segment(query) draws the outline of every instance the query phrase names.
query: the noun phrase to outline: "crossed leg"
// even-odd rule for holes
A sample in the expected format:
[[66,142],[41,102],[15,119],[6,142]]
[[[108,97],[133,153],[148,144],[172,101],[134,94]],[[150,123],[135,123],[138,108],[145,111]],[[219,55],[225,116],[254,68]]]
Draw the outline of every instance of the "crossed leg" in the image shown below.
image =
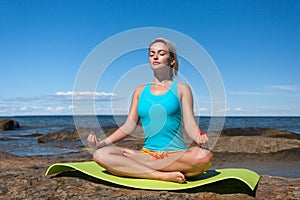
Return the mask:
[[167,158],[159,160],[154,160],[150,159],[147,155],[138,151],[129,149],[123,149],[116,147],[105,147],[97,150],[94,154],[94,159],[97,163],[105,168],[113,174],[120,176],[124,176],[142,178],[146,178],[170,181],[177,182],[181,183],[185,181],[185,176],[190,177],[198,175],[206,171],[211,165],[212,153],[206,150],[202,149],[198,147],[193,147],[189,149],[185,152],[175,154]]
[[203,149],[199,147],[193,147],[184,152],[178,153],[166,158],[159,160],[154,160],[150,159],[146,154],[141,152],[129,149],[124,149],[123,152],[126,156],[139,163],[142,165],[149,167],[155,170],[164,171],[179,171],[183,173],[187,177],[192,177],[201,174],[206,171],[211,165],[211,161],[213,156],[211,152],[207,150]]
[[94,152],[94,161],[105,168],[111,173],[115,175],[121,176],[132,177],[142,178],[155,179],[175,182],[182,183],[185,181],[185,176],[179,171],[170,171],[168,172],[155,170],[145,165],[139,163],[125,156],[121,148],[115,147],[104,147]]

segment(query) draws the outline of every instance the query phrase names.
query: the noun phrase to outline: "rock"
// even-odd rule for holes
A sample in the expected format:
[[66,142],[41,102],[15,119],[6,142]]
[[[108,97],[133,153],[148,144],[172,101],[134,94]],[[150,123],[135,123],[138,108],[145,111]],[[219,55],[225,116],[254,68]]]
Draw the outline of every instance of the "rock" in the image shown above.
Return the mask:
[[277,138],[257,136],[250,137],[244,136],[221,136],[213,148],[213,152],[236,153],[269,153],[282,151],[292,149],[300,149],[300,140],[295,139]]
[[0,130],[13,130],[14,128],[18,128],[20,127],[19,122],[15,121],[16,120],[6,119],[0,119]]
[[262,176],[258,184],[256,191],[252,194],[236,191],[240,190],[241,185],[237,185],[232,181],[208,185],[204,187],[200,187],[193,190],[175,191],[157,191],[133,189],[119,186],[102,181],[74,171],[62,173],[51,178],[44,175],[46,170],[51,164],[59,162],[77,162],[91,159],[89,155],[81,154],[76,157],[69,154],[58,156],[41,156],[21,157],[15,156],[5,153],[0,153],[0,158],[1,162],[0,169],[0,195],[1,199],[154,199],[168,199],[172,200],[179,199],[209,199],[234,200],[241,199],[245,200],[252,199],[300,199],[300,178],[288,178],[272,176]]
[[240,153],[261,154],[279,152],[289,150],[294,150],[300,153],[300,134],[296,134],[291,132],[281,130],[277,130],[268,128],[252,128],[238,128],[224,129],[220,136],[212,133],[212,134],[208,133],[209,137],[209,141],[207,145],[213,152],[232,153]]
[[21,137],[28,138],[33,138],[38,137],[44,135],[42,134],[37,132],[33,132],[30,134],[21,136]]
[[44,135],[38,137],[37,140],[40,143],[44,143],[52,141],[73,141],[80,140],[78,133],[77,135],[77,130],[74,128],[66,128],[59,130],[55,130],[48,133]]
[[257,200],[258,199],[280,199],[299,200],[300,198],[300,178],[288,178],[272,176],[262,176],[259,183],[256,193]]
[[269,128],[249,127],[247,128],[234,128],[224,129],[221,134],[223,136],[255,136],[272,137],[281,138],[292,139],[296,139],[300,140],[300,134],[298,134],[291,132],[282,130],[278,130]]
[[[76,129],[75,127],[67,127],[69,128],[64,128],[60,130],[55,130],[48,133],[44,135],[39,136],[37,139],[39,143],[53,142],[58,141],[73,141],[86,140],[87,137],[90,131],[91,130],[83,129],[85,128],[80,128]],[[113,133],[117,128],[118,127],[108,127],[103,131],[105,131],[105,135],[109,135]],[[99,131],[100,130],[96,130],[97,136]]]
[[20,125],[18,121],[14,120],[13,121],[12,119],[14,128],[20,128]]

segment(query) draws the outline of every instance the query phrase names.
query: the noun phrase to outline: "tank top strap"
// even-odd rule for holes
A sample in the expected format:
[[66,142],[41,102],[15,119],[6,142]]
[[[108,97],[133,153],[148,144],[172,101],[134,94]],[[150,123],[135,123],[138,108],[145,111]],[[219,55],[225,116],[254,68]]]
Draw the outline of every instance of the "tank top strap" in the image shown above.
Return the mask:
[[178,96],[178,92],[177,83],[178,82],[172,81],[170,88],[170,89],[174,95],[175,94],[177,96]]

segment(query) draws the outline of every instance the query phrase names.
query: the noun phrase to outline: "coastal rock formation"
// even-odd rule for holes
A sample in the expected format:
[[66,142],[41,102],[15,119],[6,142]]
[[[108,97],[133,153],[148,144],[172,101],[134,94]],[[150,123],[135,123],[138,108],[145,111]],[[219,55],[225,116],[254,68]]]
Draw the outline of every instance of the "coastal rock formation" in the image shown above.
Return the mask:
[[70,128],[66,128],[59,130],[55,130],[48,133],[44,135],[38,137],[37,139],[39,143],[43,143],[57,141],[75,141],[80,140],[80,138],[78,134],[76,129],[72,127],[68,127]]
[[[39,143],[43,143],[59,141],[77,141],[81,139],[85,140],[87,137],[89,133],[89,130],[83,129],[77,129],[74,127],[67,127],[69,128],[64,128],[59,130],[55,130],[48,133],[44,135],[39,136],[37,139]],[[109,135],[114,132],[115,129],[116,131],[116,128],[111,128],[111,127],[105,129],[105,134]]]
[[216,135],[212,135],[211,139],[208,143],[212,148],[213,152],[232,153],[249,153],[253,154],[262,153],[271,153],[283,151],[288,150],[297,150],[300,154],[300,135],[291,132],[280,130],[271,129],[265,128],[243,128],[245,129],[237,128],[232,129],[227,129],[223,130],[221,136],[217,137]]
[[19,128],[20,126],[19,122],[15,120],[7,119],[0,119],[0,130],[12,130],[16,128]]
[[[248,128],[246,129],[227,129],[220,135],[209,133],[210,142],[216,142],[212,149],[214,156],[213,168],[236,167],[244,167],[258,172],[261,176],[256,191],[251,193],[237,182],[231,181],[201,187],[191,190],[173,192],[169,191],[155,191],[139,190],[127,188],[108,183],[88,176],[78,172],[65,172],[57,175],[51,178],[44,175],[48,167],[54,163],[63,162],[89,161],[93,159],[90,151],[83,151],[76,153],[71,153],[54,156],[40,156],[22,157],[0,152],[0,199],[111,199],[199,199],[300,199],[300,178],[292,178],[280,177],[278,172],[289,171],[292,177],[299,177],[298,169],[300,157],[300,141],[294,133],[284,132],[279,130],[267,129]],[[53,145],[62,142],[65,148],[65,141],[76,141],[80,140],[78,132],[75,128],[71,127],[57,131],[53,131],[45,135],[38,137],[40,142]],[[129,148],[139,149],[143,145],[142,130],[139,126],[134,133],[116,145]],[[104,130],[106,137],[115,131],[116,127]],[[86,138],[88,130],[80,130],[79,132]],[[291,165],[295,168],[290,169]]]
[[257,136],[250,137],[244,136],[236,136],[232,137],[228,136],[224,136],[219,138],[215,146],[212,148],[213,152],[234,153],[269,153],[277,152],[286,150],[295,149],[300,149],[300,140],[293,139],[277,138]]
[[221,134],[223,136],[259,136],[268,137],[281,138],[292,139],[296,139],[300,140],[300,134],[295,134],[295,133],[283,130],[280,130],[268,128],[250,127],[246,128],[234,128],[224,129]]
[[169,191],[156,191],[140,190],[123,187],[108,183],[88,176],[81,173],[73,172],[67,172],[59,174],[51,178],[44,175],[47,169],[51,164],[59,162],[82,161],[91,159],[90,154],[69,154],[57,156],[43,156],[21,157],[15,156],[5,153],[0,153],[1,164],[0,167],[0,195],[1,199],[154,199],[168,199],[172,200],[179,199],[205,199],[238,200],[242,199],[246,200],[259,199],[300,199],[300,178],[289,178],[270,176],[262,176],[258,185],[255,193],[250,194],[245,191],[242,186],[233,181],[209,185],[204,187],[200,187],[193,190],[179,191],[175,192]]
[[[246,128],[244,129],[237,128],[233,129],[225,129],[220,136],[214,133],[208,133],[209,142],[203,146],[209,148],[215,153],[248,153],[252,154],[263,153],[271,153],[289,150],[294,150],[298,152],[300,151],[300,142],[299,135],[291,132],[279,130],[262,128]],[[89,131],[84,129],[78,130],[74,127],[70,127],[59,130],[52,131],[47,134],[36,137],[39,143],[57,142],[62,141],[67,142],[84,140],[87,138]],[[134,133],[129,137],[117,144],[120,146],[137,149],[141,148],[143,144],[143,131],[141,127],[137,127]],[[111,135],[118,127],[110,127],[105,129],[102,138]],[[193,145],[190,139],[187,138],[187,147]]]

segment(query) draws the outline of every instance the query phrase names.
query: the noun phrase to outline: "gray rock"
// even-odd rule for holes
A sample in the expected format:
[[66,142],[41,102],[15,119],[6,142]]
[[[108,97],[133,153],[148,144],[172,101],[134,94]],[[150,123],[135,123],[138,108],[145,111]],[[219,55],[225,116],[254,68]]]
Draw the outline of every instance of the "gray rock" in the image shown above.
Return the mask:
[[37,140],[40,143],[44,143],[52,141],[75,141],[80,140],[80,139],[75,128],[64,128],[64,129],[52,131],[44,135],[38,137]]
[[15,121],[16,120],[6,119],[0,119],[0,130],[12,130],[16,128],[19,128],[20,126],[19,122]]

